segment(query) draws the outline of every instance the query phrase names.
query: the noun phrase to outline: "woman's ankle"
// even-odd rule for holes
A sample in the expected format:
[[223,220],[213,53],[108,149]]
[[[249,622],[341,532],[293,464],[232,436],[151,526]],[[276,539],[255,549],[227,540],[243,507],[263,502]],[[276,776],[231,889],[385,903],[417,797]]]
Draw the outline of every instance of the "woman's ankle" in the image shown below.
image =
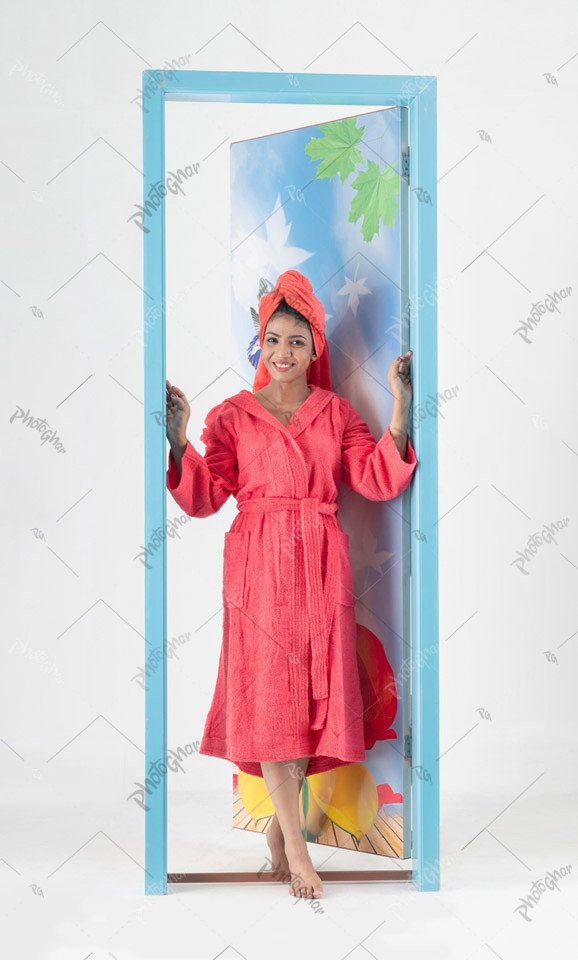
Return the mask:
[[304,838],[302,834],[296,836],[289,839],[285,838],[285,851],[288,857],[298,857],[309,856],[307,846]]

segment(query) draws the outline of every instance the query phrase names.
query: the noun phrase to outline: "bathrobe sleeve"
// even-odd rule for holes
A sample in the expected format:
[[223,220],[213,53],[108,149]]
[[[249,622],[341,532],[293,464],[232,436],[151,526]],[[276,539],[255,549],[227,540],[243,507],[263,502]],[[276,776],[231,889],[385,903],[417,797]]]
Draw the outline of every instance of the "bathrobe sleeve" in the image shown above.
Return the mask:
[[346,420],[342,437],[341,464],[341,481],[369,500],[380,501],[394,498],[404,491],[409,485],[417,465],[416,455],[408,435],[405,459],[400,455],[388,425],[382,437],[376,441],[365,423],[348,400],[346,406]]
[[233,431],[226,424],[227,416],[222,403],[210,410],[205,419],[205,424],[200,437],[206,448],[203,457],[188,440],[181,462],[181,476],[179,481],[177,465],[171,449],[169,452],[167,476],[167,488],[175,500],[187,515],[200,518],[207,517],[217,512],[233,492],[238,489],[238,468]]

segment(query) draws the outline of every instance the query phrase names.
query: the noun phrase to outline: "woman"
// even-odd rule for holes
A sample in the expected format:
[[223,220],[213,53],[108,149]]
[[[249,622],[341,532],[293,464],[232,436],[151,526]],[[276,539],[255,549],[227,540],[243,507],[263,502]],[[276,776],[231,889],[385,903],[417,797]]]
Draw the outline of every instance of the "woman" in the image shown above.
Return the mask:
[[206,447],[204,458],[185,437],[190,411],[184,393],[167,381],[167,436],[170,443],[167,489],[188,515],[204,518],[217,512],[232,493],[239,511],[225,537],[223,579],[223,641],[215,690],[199,752],[228,759],[245,772],[263,777],[276,811],[266,834],[274,870],[291,876],[289,891],[293,896],[321,897],[323,887],[309,856],[299,821],[299,793],[304,776],[365,760],[362,699],[356,657],[355,599],[347,539],[336,516],[339,482],[343,482],[370,500],[390,500],[410,484],[417,462],[407,432],[412,394],[410,375],[411,351],[393,361],[387,375],[394,401],[391,422],[378,442],[348,400],[332,392],[324,309],[304,275],[290,269],[280,276],[273,291],[261,297],[259,311],[261,353],[252,392],[243,390],[209,410],[201,437]]

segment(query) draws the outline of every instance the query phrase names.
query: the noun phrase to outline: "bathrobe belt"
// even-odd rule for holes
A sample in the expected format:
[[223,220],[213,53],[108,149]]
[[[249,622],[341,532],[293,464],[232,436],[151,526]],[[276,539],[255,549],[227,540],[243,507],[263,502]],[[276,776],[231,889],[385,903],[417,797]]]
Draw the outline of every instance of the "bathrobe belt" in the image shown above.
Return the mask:
[[[316,514],[335,514],[339,506],[337,501],[330,502],[320,501],[318,497],[293,498],[289,497],[262,497],[236,501],[239,511],[255,511],[298,510],[300,514],[300,530],[296,533],[302,537],[305,569],[307,610],[310,630],[312,655],[312,691],[314,699],[321,700],[328,697],[329,636],[334,612],[339,574],[339,540],[335,529],[327,530]],[[323,535],[327,535],[327,567],[324,586],[322,576],[322,549]],[[275,561],[277,567],[281,549],[281,544]]]

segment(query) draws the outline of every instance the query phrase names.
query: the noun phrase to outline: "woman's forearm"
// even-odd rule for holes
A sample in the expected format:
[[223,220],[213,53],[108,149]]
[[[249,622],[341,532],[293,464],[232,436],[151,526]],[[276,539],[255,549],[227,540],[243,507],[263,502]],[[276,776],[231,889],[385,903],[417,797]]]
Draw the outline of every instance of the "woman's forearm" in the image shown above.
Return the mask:
[[394,397],[392,415],[390,423],[390,431],[395,442],[399,453],[402,458],[405,458],[407,445],[407,441],[409,421],[410,407],[400,400]]
[[171,441],[170,445],[173,456],[178,472],[179,480],[181,476],[181,461],[187,445],[187,438],[185,437],[184,439]]

